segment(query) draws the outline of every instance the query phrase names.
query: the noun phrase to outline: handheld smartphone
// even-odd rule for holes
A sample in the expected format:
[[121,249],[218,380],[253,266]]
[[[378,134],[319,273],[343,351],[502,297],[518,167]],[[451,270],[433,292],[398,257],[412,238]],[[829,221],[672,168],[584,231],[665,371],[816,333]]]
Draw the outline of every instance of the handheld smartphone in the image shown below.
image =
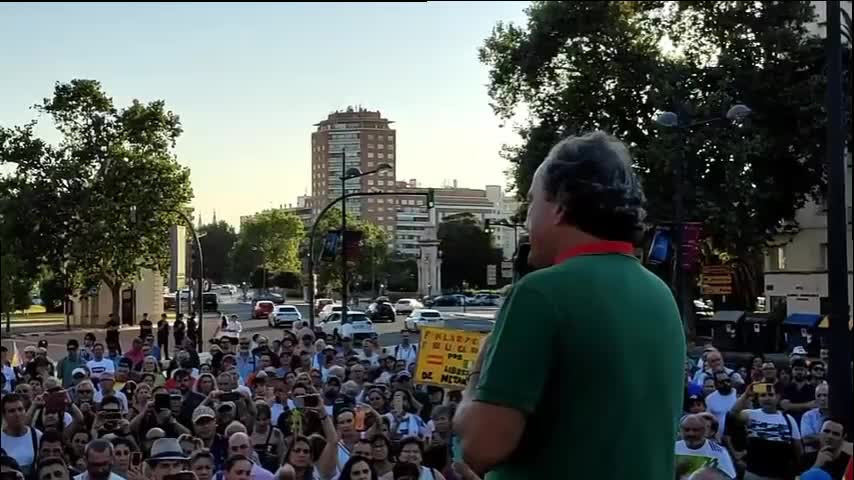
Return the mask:
[[219,400],[222,402],[234,402],[239,401],[241,397],[239,393],[234,391],[230,392],[226,392],[220,395]]
[[159,393],[155,395],[154,404],[156,410],[171,409],[171,398],[170,394],[166,393]]
[[758,395],[759,394],[766,394],[771,392],[772,388],[772,384],[768,383],[758,383],[760,384],[755,384],[753,387],[753,393]]
[[45,394],[45,410],[52,413],[59,412],[64,412],[65,410],[67,396],[66,392],[61,390],[56,392],[50,392]]
[[366,430],[365,422],[366,418],[366,412],[363,407],[357,406],[355,410],[354,421],[354,427],[358,432],[362,432]]
[[317,394],[306,394],[304,400],[304,404],[306,408],[317,408],[320,404],[320,396]]
[[122,416],[121,412],[115,411],[102,411],[102,417],[105,421],[112,422],[116,422],[120,420],[121,420]]
[[194,472],[188,471],[182,471],[177,473],[163,476],[163,480],[198,480],[198,478]]
[[142,453],[138,451],[136,451],[132,453],[131,458],[131,465],[137,467],[135,466],[140,466],[142,463]]

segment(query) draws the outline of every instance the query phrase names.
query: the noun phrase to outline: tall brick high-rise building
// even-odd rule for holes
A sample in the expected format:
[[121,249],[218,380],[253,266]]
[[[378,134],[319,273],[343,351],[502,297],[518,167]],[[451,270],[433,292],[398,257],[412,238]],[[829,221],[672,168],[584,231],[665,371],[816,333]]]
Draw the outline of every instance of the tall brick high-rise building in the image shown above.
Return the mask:
[[[345,110],[333,112],[325,119],[315,125],[316,129],[311,136],[312,166],[311,193],[312,208],[316,214],[330,202],[342,194],[341,176],[350,168],[358,168],[364,172],[376,169],[385,162],[393,168],[370,175],[346,181],[346,192],[378,190],[394,191],[396,168],[396,131],[389,126],[394,123],[383,117],[379,111],[371,111],[361,108],[349,107]],[[349,199],[346,208],[352,215],[376,224],[387,231],[392,241],[395,234],[396,210],[393,198],[373,198],[369,209],[367,199]]]

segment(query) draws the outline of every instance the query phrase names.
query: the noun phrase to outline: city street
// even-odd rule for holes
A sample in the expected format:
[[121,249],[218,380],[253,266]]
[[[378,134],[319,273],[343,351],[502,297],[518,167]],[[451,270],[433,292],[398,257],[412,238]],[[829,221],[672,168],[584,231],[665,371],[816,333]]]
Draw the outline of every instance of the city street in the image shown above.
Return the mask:
[[[65,347],[68,339],[74,338],[81,342],[85,332],[93,331],[101,342],[104,338],[104,330],[84,328],[68,331],[61,328],[57,330],[37,333],[29,333],[14,328],[11,336],[3,334],[2,344],[11,350],[13,341],[21,352],[27,345],[35,345],[42,339],[48,340],[48,355],[55,361],[65,356]],[[227,315],[237,314],[241,320],[244,334],[250,336],[258,333],[272,339],[281,338],[283,328],[270,328],[267,319],[251,320],[251,305],[247,303],[221,303],[220,313]],[[399,315],[394,323],[375,323],[381,345],[387,347],[399,344],[401,331],[404,324],[405,315]],[[203,334],[205,345],[216,331],[220,321],[219,315],[213,313],[205,315]],[[123,326],[120,332],[120,338],[123,349],[129,348],[132,339],[138,335],[139,327],[135,326]],[[492,316],[497,309],[493,307],[471,307],[466,309],[465,314],[477,316]],[[461,307],[441,307],[437,309],[448,315],[464,314]],[[417,342],[418,337],[417,333],[412,333],[413,342]],[[170,334],[170,345],[173,340]]]

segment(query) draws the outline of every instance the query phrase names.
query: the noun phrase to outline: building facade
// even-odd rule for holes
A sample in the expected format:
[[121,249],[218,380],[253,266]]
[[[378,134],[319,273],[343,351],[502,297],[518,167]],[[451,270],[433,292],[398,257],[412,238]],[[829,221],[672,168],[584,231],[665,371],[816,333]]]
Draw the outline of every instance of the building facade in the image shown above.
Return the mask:
[[[345,193],[364,192],[395,187],[396,162],[397,158],[396,131],[390,127],[393,122],[383,117],[379,111],[371,111],[361,108],[350,107],[342,111],[333,112],[325,119],[314,125],[316,129],[311,135],[311,208],[316,216],[327,204]],[[396,222],[394,203],[379,202],[379,198],[370,206],[368,198],[347,200],[347,211],[353,216],[374,223],[393,237]],[[364,172],[375,170],[385,165],[390,168],[363,177],[346,180],[342,189],[342,178],[351,168],[357,168]]]
[[[796,213],[795,220],[800,228],[795,235],[782,235],[774,241],[776,246],[768,249],[765,256],[764,292],[766,303],[771,309],[780,308],[785,304],[787,316],[796,313],[805,313],[823,315],[829,313],[828,267],[827,244],[827,206],[815,201],[811,201]],[[854,254],[851,241],[852,235],[852,155],[846,152],[847,172],[845,181],[846,189],[847,238],[848,297],[849,311],[854,302],[852,275],[852,265]],[[826,19],[825,2],[812,2],[817,16],[816,23],[812,25],[812,32],[825,37],[826,31],[823,23]],[[851,2],[841,2],[844,9],[851,13]]]

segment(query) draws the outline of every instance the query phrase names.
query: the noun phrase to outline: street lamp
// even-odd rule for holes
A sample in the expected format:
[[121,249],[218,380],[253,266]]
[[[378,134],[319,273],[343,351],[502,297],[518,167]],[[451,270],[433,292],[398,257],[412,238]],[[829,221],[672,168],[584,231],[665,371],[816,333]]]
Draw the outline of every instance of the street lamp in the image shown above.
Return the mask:
[[341,257],[342,279],[341,291],[342,303],[341,319],[343,325],[347,318],[348,294],[349,275],[347,263],[347,249],[346,234],[347,228],[346,221],[347,217],[346,206],[347,195],[346,186],[347,181],[384,171],[393,168],[389,163],[380,163],[376,169],[363,172],[358,168],[354,167],[347,169],[346,164],[346,149],[342,148],[341,153],[341,198],[342,206],[341,229],[341,238],[342,250]]
[[525,225],[511,222],[506,219],[502,219],[496,222],[492,222],[487,219],[485,231],[488,233],[492,233],[494,230],[490,227],[495,226],[504,227],[508,228],[512,228],[514,232],[514,253],[518,248],[518,228],[524,228]]
[[[672,287],[680,310],[684,325],[690,333],[693,329],[693,325],[688,325],[688,319],[692,318],[691,311],[692,302],[686,298],[685,277],[682,271],[683,255],[682,238],[684,225],[684,164],[686,160],[682,148],[679,148],[680,155],[673,164],[673,220],[672,224],[673,258]],[[751,109],[743,104],[736,104],[731,106],[723,116],[697,121],[691,121],[686,114],[680,115],[671,111],[661,112],[654,120],[657,125],[666,128],[671,128],[681,133],[695,127],[723,121],[741,122],[752,113]]]

